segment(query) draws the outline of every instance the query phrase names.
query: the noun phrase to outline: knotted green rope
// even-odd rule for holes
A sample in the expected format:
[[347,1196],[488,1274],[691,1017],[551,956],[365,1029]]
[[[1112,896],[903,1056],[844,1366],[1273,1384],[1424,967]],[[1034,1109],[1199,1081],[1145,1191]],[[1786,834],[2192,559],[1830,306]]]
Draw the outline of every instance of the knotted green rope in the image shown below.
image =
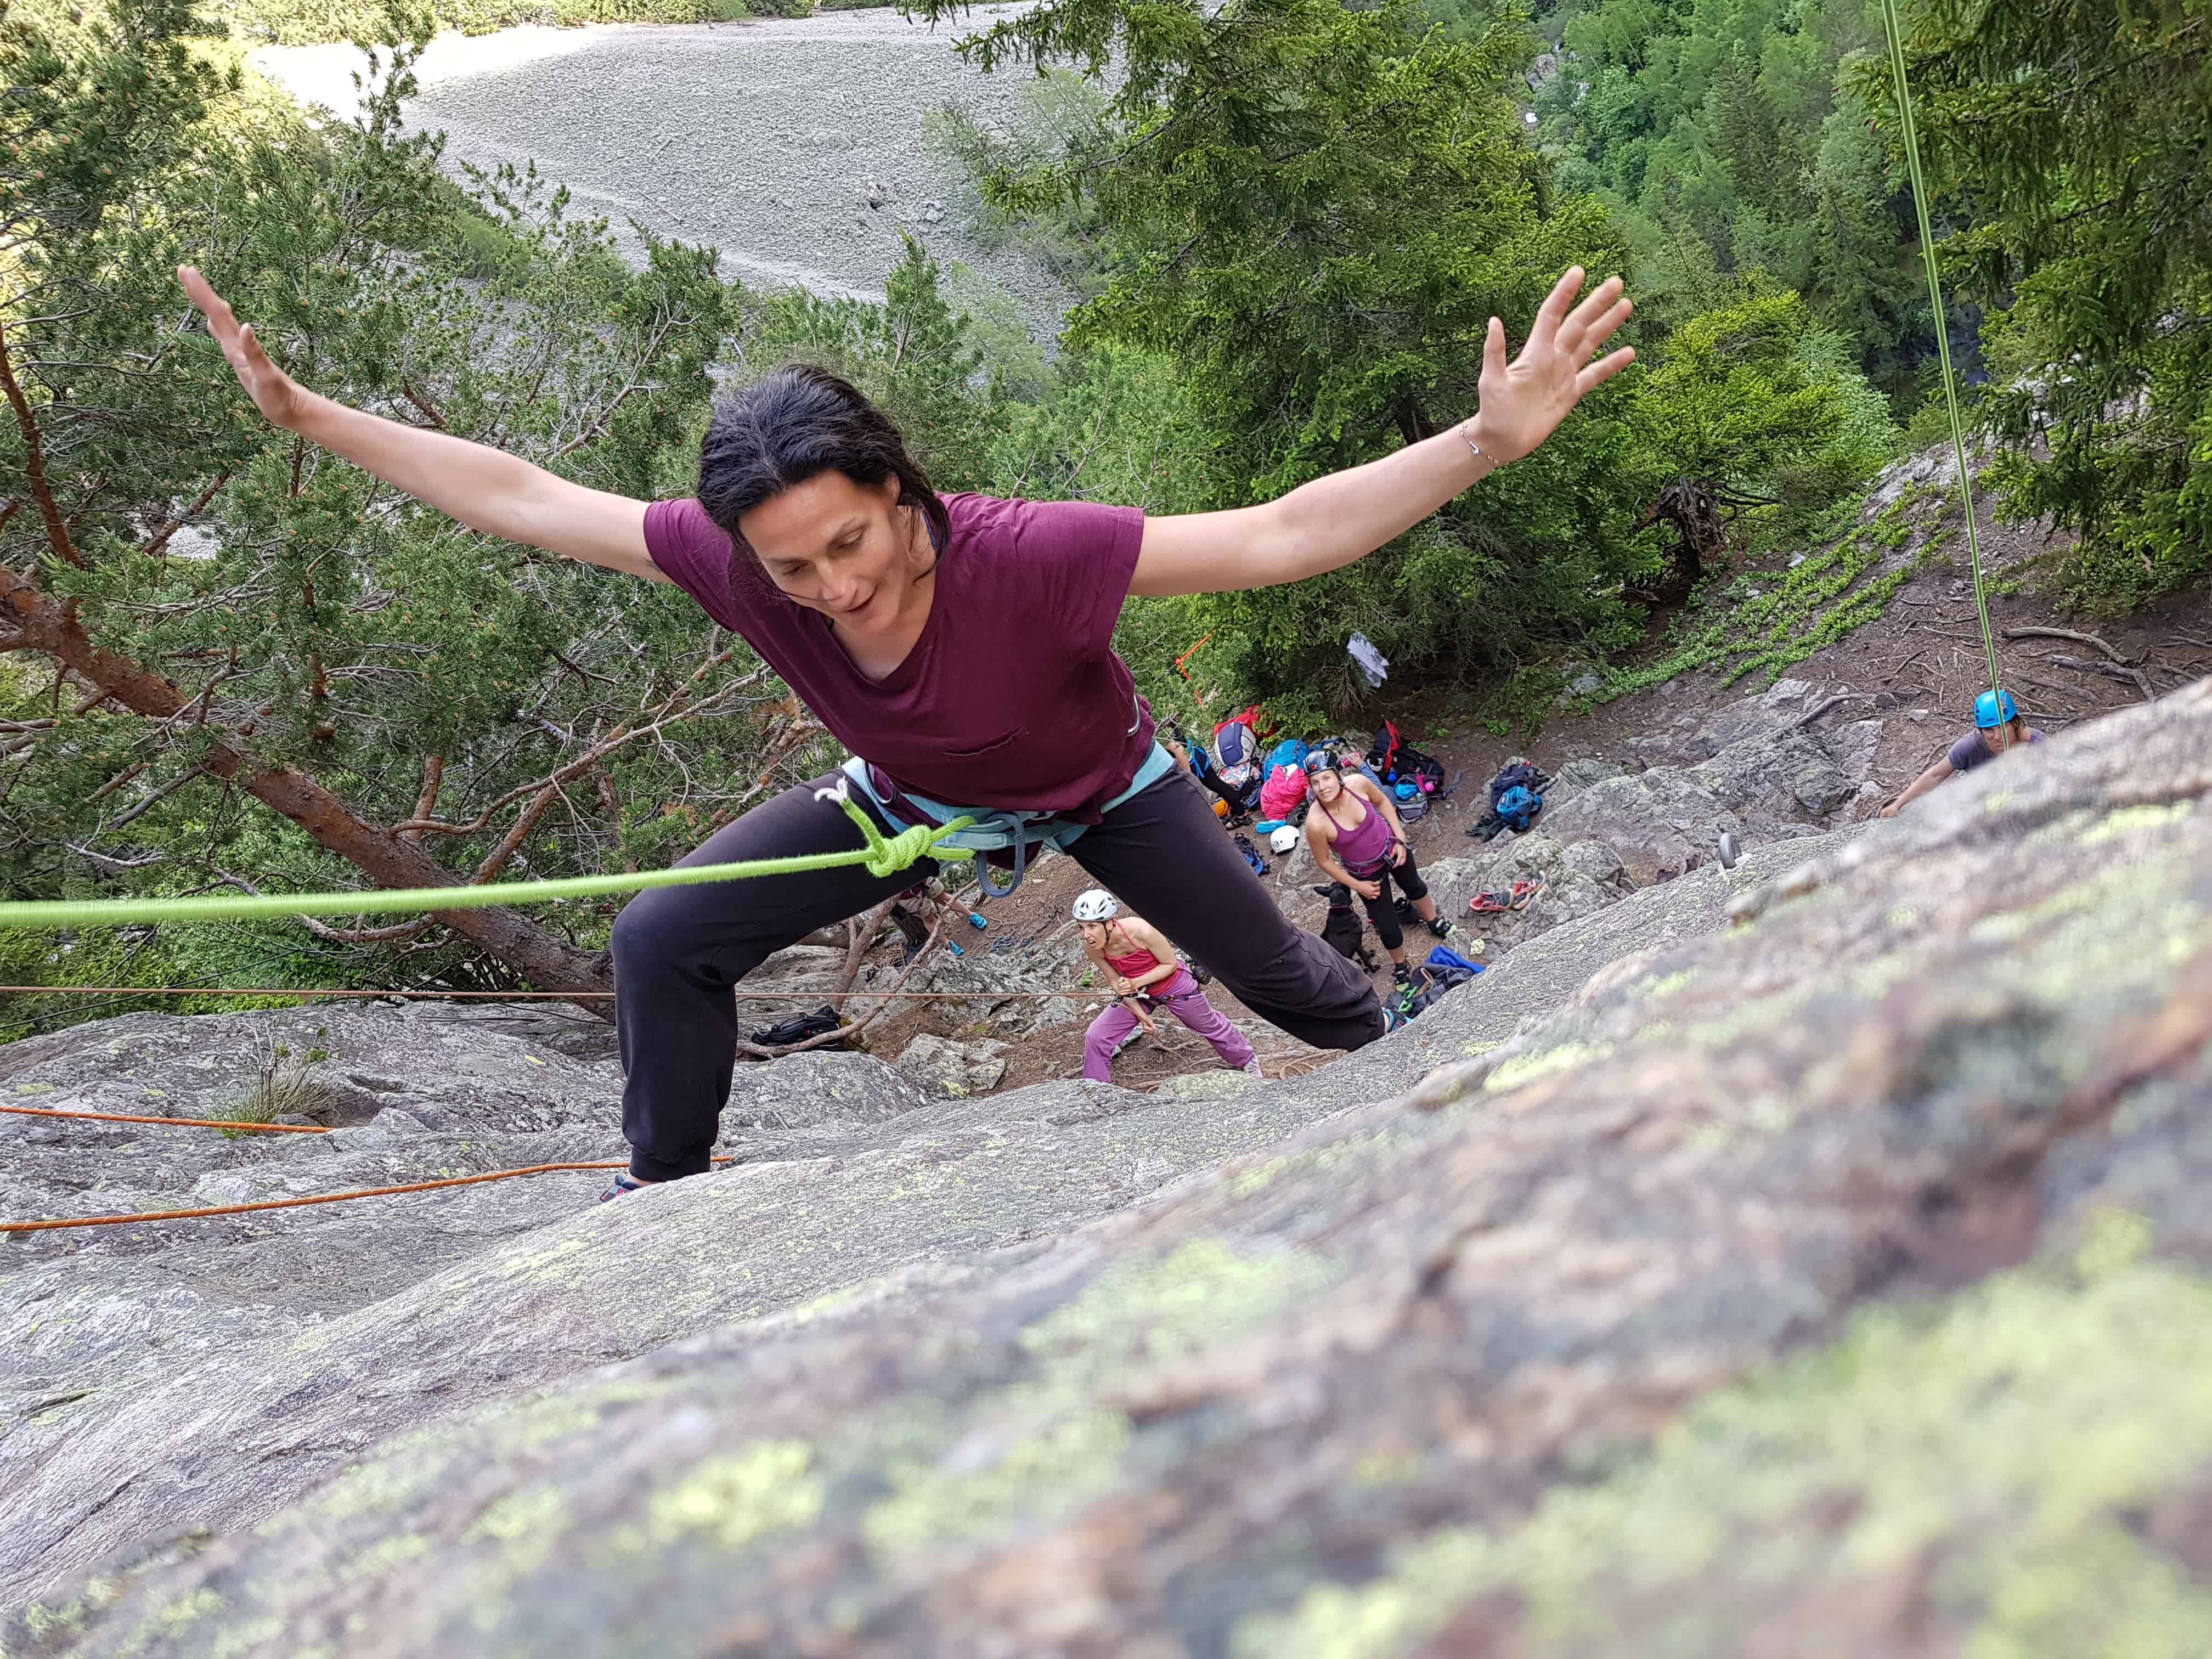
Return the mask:
[[974,823],[965,817],[940,826],[914,826],[886,837],[841,784],[816,791],[817,799],[835,799],[857,826],[866,844],[856,849],[653,871],[518,883],[315,894],[253,894],[0,903],[0,927],[52,929],[109,927],[125,924],[269,917],[411,914],[524,904],[630,893],[653,888],[788,875],[858,865],[878,878],[897,874],[933,853],[939,842]]
[[1955,457],[1971,562],[1973,593],[1993,692],[2002,693],[2001,675],[1987,605],[1972,491],[1954,367],[1948,344],[1947,314],[1938,271],[1925,183],[1907,76],[1903,27],[1896,0],[1881,0],[1903,149],[1909,173],[1937,343],[1940,369]]

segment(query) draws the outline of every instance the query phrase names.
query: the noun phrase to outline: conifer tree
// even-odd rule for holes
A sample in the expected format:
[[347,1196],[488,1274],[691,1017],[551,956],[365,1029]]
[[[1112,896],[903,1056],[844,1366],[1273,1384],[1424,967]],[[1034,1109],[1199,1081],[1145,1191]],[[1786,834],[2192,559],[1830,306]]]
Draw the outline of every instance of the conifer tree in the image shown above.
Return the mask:
[[[1990,300],[2010,303],[1995,331],[1999,380],[1986,404],[1996,429],[2014,448],[1994,469],[2016,510],[2077,529],[2085,539],[2068,563],[2074,594],[2095,606],[2123,606],[2178,586],[2212,568],[2212,208],[2204,161],[2212,143],[2212,4],[2206,0],[2033,0],[1997,6],[1942,2],[1915,8],[1908,17],[1909,71],[1931,159],[1972,197],[1979,222],[1946,245],[1945,258]],[[1869,76],[1880,97],[1889,94],[1886,72]],[[2021,452],[2047,443],[2047,459]]]
[[[458,191],[438,173],[436,143],[399,135],[410,47],[373,63],[362,119],[314,131],[246,107],[191,50],[193,19],[179,0],[119,0],[85,15],[14,6],[0,25],[0,390],[1,653],[0,872],[15,894],[451,883],[659,861],[768,787],[774,756],[809,732],[759,664],[675,594],[483,540],[259,419],[174,285],[179,260],[203,265],[302,382],[380,413],[489,441],[597,485],[644,495],[681,490],[732,301],[707,252],[653,241],[638,271],[526,173]],[[416,950],[413,974],[471,972],[561,988],[605,986],[605,966],[573,924],[493,908],[380,928],[283,927],[310,972],[371,971],[368,952]],[[230,931],[256,980],[285,975],[267,930]],[[684,721],[702,735],[682,752],[666,738]]]

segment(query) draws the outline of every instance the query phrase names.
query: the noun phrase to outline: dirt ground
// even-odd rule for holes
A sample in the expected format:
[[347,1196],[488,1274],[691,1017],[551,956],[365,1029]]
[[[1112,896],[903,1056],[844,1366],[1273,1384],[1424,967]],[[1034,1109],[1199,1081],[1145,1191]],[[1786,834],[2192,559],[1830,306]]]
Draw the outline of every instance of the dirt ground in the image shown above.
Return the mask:
[[[2029,587],[1989,601],[2002,672],[2033,727],[2051,733],[2212,673],[2212,591],[2198,588],[2118,621],[2094,623],[2065,617],[2051,598]],[[1875,775],[1887,792],[1899,791],[1970,726],[1972,699],[1989,682],[1971,584],[1961,573],[1942,571],[1920,576],[1899,591],[1885,615],[1785,672],[1823,688],[1890,695]],[[1698,672],[1584,713],[1557,712],[1533,735],[1490,733],[1465,714],[1467,691],[1451,686],[1385,691],[1352,725],[1393,719],[1405,735],[1461,775],[1457,793],[1410,830],[1414,853],[1423,866],[1482,849],[1462,833],[1486,804],[1486,782],[1509,757],[1523,754],[1549,772],[1572,758],[1638,763],[1629,743],[1650,731],[1762,690],[1769,682],[1759,673],[1724,686],[1715,672]],[[971,886],[963,899],[989,921],[982,933],[961,922],[951,932],[967,951],[1065,947],[1073,931],[1067,907],[1091,880],[1071,859],[1051,857],[1006,899],[980,899]],[[1115,1082],[1139,1091],[1218,1064],[1205,1044],[1164,1017],[1158,1037],[1142,1037],[1115,1060]],[[1002,1088],[1080,1074],[1084,1025],[1076,1023],[1024,1037],[1010,1047]],[[1217,982],[1207,992],[1215,1006],[1248,1031],[1268,1076],[1291,1075],[1320,1062],[1322,1054],[1264,1024]],[[945,1005],[922,1002],[887,1016],[866,1030],[866,1048],[888,1060],[922,1031],[962,1040],[991,1033],[954,1023]],[[2033,532],[2001,527],[1984,535],[1990,571],[2032,583],[2033,560],[2047,548]],[[1263,846],[1272,870],[1267,882],[1294,922],[1318,928],[1325,904]],[[2111,675],[2052,661],[2103,662],[2107,653],[2078,636],[2094,635],[2124,659]],[[1787,565],[1780,555],[1736,567],[1754,576]],[[885,945],[870,958],[880,982],[898,950]],[[1418,930],[1407,938],[1408,952],[1419,960],[1431,941]],[[2075,637],[2033,633],[2008,640],[2006,631],[2057,629]],[[1379,993],[1389,986],[1387,964],[1373,976]],[[1467,940],[1483,931],[1455,917]],[[1085,992],[1086,1006],[1103,1006],[1103,999]]]

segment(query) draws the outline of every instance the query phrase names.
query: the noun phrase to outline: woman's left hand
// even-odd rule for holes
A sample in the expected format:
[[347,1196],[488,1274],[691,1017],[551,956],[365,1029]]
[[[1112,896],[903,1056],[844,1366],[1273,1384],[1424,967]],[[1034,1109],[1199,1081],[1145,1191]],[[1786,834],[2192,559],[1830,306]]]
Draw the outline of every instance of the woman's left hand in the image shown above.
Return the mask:
[[1139,988],[1133,980],[1126,976],[1117,975],[1115,978],[1114,983],[1116,994],[1123,996],[1134,994]]
[[1393,844],[1390,855],[1390,862],[1393,867],[1403,866],[1409,851],[1402,841],[1395,841]]
[[1621,297],[1623,284],[1619,277],[1607,278],[1578,305],[1572,303],[1586,274],[1577,266],[1566,271],[1543,303],[1520,356],[1507,361],[1504,324],[1495,317],[1489,321],[1480,383],[1480,410],[1468,428],[1469,438],[1497,465],[1505,465],[1534,451],[1551,434],[1584,394],[1629,366],[1635,353],[1624,348],[1593,362],[1594,355],[1632,315],[1632,303]]

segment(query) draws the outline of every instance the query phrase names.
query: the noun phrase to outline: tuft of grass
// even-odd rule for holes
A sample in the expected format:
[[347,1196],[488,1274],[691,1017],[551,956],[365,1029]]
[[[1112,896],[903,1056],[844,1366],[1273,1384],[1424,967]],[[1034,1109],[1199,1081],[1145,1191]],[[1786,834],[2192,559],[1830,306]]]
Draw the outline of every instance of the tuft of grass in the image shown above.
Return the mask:
[[[294,1056],[289,1048],[264,1036],[254,1084],[249,1092],[230,1108],[210,1114],[222,1121],[244,1125],[261,1125],[291,1117],[319,1118],[328,1115],[333,1103],[328,1086],[312,1069],[316,1059],[325,1057],[325,1050],[313,1049],[307,1059]],[[237,1139],[246,1131],[240,1129],[222,1131],[226,1138]]]

